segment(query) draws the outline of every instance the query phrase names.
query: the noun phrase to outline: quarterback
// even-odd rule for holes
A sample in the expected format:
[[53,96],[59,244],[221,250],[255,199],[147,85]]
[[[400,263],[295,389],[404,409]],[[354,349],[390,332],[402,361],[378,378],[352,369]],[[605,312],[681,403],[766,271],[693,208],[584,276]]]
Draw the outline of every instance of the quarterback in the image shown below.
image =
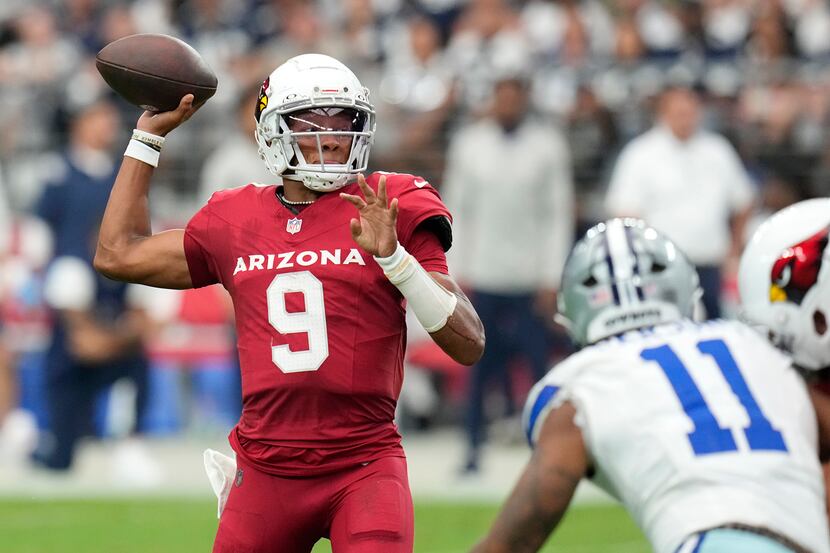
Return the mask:
[[[581,478],[587,477],[621,501],[644,532],[656,553],[830,553],[816,418],[805,383],[786,357],[746,324],[718,320],[697,324],[690,319],[700,292],[696,270],[670,241],[640,221],[615,219],[594,227],[574,248],[565,267],[559,310],[575,340],[586,347],[554,368],[533,388],[526,404],[523,423],[534,453],[486,538],[472,550],[478,553],[537,551],[563,515]],[[825,453],[829,442],[825,435],[820,442]]]
[[483,353],[484,332],[476,313],[448,273],[444,253],[451,243],[450,216],[434,187],[412,175],[376,173],[364,178],[375,127],[375,112],[367,90],[346,66],[331,57],[308,53],[288,60],[265,79],[255,107],[257,143],[267,168],[282,179],[281,185],[241,187],[217,192],[183,230],[151,233],[146,194],[166,135],[194,113],[193,95],[185,96],[175,111],[142,114],[129,144],[102,222],[95,267],[112,278],[167,288],[189,288],[221,283],[233,298],[242,378],[243,414],[230,436],[237,469],[221,517],[213,551],[307,553],[320,538],[329,538],[335,551],[409,553],[413,543],[413,508],[400,436],[393,419],[402,380],[407,305],[437,344],[456,361],[472,365]]

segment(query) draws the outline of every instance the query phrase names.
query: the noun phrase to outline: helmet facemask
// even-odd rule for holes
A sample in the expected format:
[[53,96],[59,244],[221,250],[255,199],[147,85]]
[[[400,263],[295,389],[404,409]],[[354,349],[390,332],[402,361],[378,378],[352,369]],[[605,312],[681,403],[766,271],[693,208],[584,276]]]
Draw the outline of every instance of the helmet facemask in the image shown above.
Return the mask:
[[[374,125],[374,110],[366,107],[344,107],[334,104],[296,110],[275,110],[265,115],[259,123],[256,135],[261,155],[271,173],[287,179],[300,180],[309,189],[321,192],[329,192],[345,186],[352,177],[367,170],[370,147],[372,142]],[[333,138],[337,141],[338,147],[348,149],[348,154],[335,162],[327,162],[326,158],[331,158],[327,149]],[[305,144],[307,151],[303,152],[301,142]]]
[[[289,59],[273,71],[263,83],[254,113],[258,124],[255,132],[260,154],[268,169],[277,176],[300,181],[309,189],[321,192],[329,192],[345,186],[352,177],[367,170],[369,152],[375,129],[375,110],[369,98],[369,90],[363,86],[351,70],[338,60],[322,54],[303,54]],[[337,155],[337,161],[326,162],[327,144],[335,137],[340,147],[349,149],[347,155]]]

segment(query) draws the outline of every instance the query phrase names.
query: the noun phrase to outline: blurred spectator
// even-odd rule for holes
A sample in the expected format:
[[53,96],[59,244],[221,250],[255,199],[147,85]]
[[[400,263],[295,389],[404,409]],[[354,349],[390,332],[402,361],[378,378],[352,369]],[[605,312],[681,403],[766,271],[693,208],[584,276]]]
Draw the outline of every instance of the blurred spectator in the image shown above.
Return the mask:
[[120,119],[115,107],[109,101],[101,100],[84,108],[75,116],[70,124],[70,138],[60,167],[50,178],[36,208],[36,214],[50,226],[55,239],[55,256],[71,256],[91,260],[90,241],[97,237],[97,221],[107,201],[116,170],[115,161],[111,151],[120,131]]
[[64,80],[69,76],[80,61],[79,52],[75,39],[70,35],[62,35],[57,27],[54,14],[44,7],[35,4],[26,8],[14,20],[14,41],[0,51],[0,103],[4,107],[0,114],[0,127],[14,130],[3,138],[12,142],[3,148],[38,150],[54,146],[57,142],[50,132],[50,126],[61,103],[61,97]]
[[749,34],[752,17],[750,4],[745,0],[705,0],[703,4],[702,23],[708,54],[713,57],[722,58],[728,57],[733,58],[738,55]]
[[[34,448],[37,432],[35,418],[32,412],[23,408],[35,407],[30,403],[25,404],[19,375],[28,367],[26,352],[35,349],[43,350],[45,333],[37,330],[43,330],[43,319],[29,326],[21,333],[20,319],[10,315],[20,305],[25,289],[33,284],[28,268],[38,265],[42,268],[49,251],[49,246],[42,252],[33,252],[29,247],[38,237],[38,229],[15,220],[7,202],[2,178],[0,178],[0,463],[23,460]],[[37,257],[36,253],[46,254]]]
[[348,50],[344,52],[344,59],[349,60],[350,66],[356,63],[362,67],[368,63],[376,62],[381,59],[381,35],[379,26],[376,21],[372,0],[347,0],[343,2],[345,6],[346,16],[343,26],[345,42]]
[[602,60],[611,53],[614,38],[613,29],[614,24],[603,4],[595,0],[531,0],[522,8],[521,19],[535,54],[539,57],[553,59],[563,56],[563,50],[567,45],[567,36],[578,28],[584,32],[588,51],[585,53]]
[[666,3],[653,0],[625,0],[618,3],[618,8],[625,14],[635,18],[639,32],[646,47],[649,57],[654,58],[673,58],[679,56],[685,41],[683,25],[676,10]]
[[[6,347],[4,341],[0,339],[0,425],[16,404],[16,380],[13,376],[13,369],[11,355]],[[0,277],[4,276],[6,269],[6,259],[8,255],[8,244],[10,240],[10,217],[3,192],[2,181],[0,181]],[[7,301],[7,293],[4,279],[0,278],[0,307]],[[0,335],[3,330],[2,321],[0,321]]]
[[201,172],[198,205],[204,204],[214,192],[223,189],[236,187],[251,183],[271,184],[279,179],[267,170],[261,160],[254,137],[256,122],[254,111],[261,85],[257,84],[239,96],[237,103],[235,128],[225,134],[222,141],[206,159]]
[[43,390],[45,355],[51,331],[49,318],[42,300],[42,272],[51,255],[51,236],[46,225],[33,217],[19,216],[0,220],[0,287],[0,462],[20,463],[25,461],[36,445],[38,427],[45,428],[45,402]]
[[794,20],[794,38],[800,53],[810,58],[827,60],[830,55],[830,6],[825,0],[805,0],[801,3],[801,10],[793,14]]
[[199,433],[225,435],[239,419],[241,411],[240,377],[232,318],[233,307],[225,290],[217,285],[198,289],[177,290],[143,287],[140,301],[152,322],[146,348],[150,360],[148,404],[143,426],[148,433],[157,434],[180,432],[186,429]]
[[573,109],[569,114],[567,127],[572,159],[575,186],[583,192],[596,188],[602,179],[606,160],[609,159],[608,153],[617,150],[619,140],[618,131],[612,114],[598,99],[589,87],[581,87],[577,93],[577,98]]
[[742,144],[752,155],[752,163],[761,171],[772,171],[781,175],[797,187],[800,198],[804,199],[811,194],[811,178],[824,149],[828,104],[826,86],[801,84],[780,77],[745,86],[741,95],[738,113],[741,125]]
[[653,128],[625,146],[615,166],[606,200],[608,215],[640,217],[672,239],[697,266],[704,292],[703,301],[708,318],[720,317],[721,269],[726,261],[735,262],[742,250],[745,225],[753,204],[753,188],[737,154],[729,143],[722,137],[698,128],[700,113],[700,99],[691,89],[677,87],[666,90],[659,99],[658,120]]
[[771,69],[780,69],[782,65],[787,63],[794,52],[792,41],[792,36],[787,28],[785,15],[779,1],[760,2],[759,8],[755,15],[746,49],[750,62]]
[[29,412],[19,409],[18,386],[15,370],[15,365],[12,353],[0,341],[0,465],[9,464],[19,464],[33,448],[37,432],[33,416]]
[[92,47],[97,49],[90,53],[97,54],[98,50],[111,42],[139,32],[137,25],[132,12],[126,5],[120,5],[116,4],[108,7],[102,15],[102,19],[100,23],[96,28],[97,36],[96,35],[97,43]]
[[100,26],[103,7],[100,0],[65,0],[59,8],[62,26],[65,31],[70,31],[77,36],[79,44],[87,54],[95,54],[105,45],[100,42],[98,30]]
[[452,138],[443,195],[454,216],[454,244],[449,255],[451,269],[468,289],[485,328],[489,343],[482,359],[470,372],[467,428],[469,443],[465,471],[477,472],[484,438],[484,405],[487,385],[495,380],[508,389],[510,361],[520,355],[528,357],[534,379],[541,377],[547,369],[551,347],[549,331],[561,269],[573,236],[573,196],[569,150],[566,141],[559,131],[529,116],[528,82],[519,76],[501,78],[494,87],[491,113],[482,120],[461,129]]
[[[127,307],[127,286],[108,280],[93,270],[92,260],[97,234],[97,222],[102,216],[114,177],[115,163],[110,149],[118,136],[119,122],[117,111],[110,103],[101,100],[77,113],[70,124],[70,141],[66,151],[64,171],[48,184],[38,204],[37,213],[50,227],[55,238],[55,260],[48,269],[44,294],[46,302],[55,312],[55,326],[46,366],[46,391],[50,432],[44,436],[34,456],[35,462],[49,469],[64,470],[70,468],[79,439],[93,432],[92,417],[98,395],[120,378],[129,377],[135,386],[137,421],[146,398],[146,363],[142,351],[143,316]],[[135,467],[121,466],[127,473]],[[136,470],[134,475],[139,479],[143,475]]]
[[638,63],[642,58],[645,52],[645,46],[634,19],[630,17],[621,17],[617,22],[615,32],[614,55],[617,63],[621,63],[627,65],[632,65]]
[[322,18],[318,10],[312,3],[304,2],[295,2],[287,5],[281,17],[281,32],[275,39],[264,45],[263,60],[267,67],[262,73],[268,73],[286,60],[296,55],[313,52],[331,55],[337,53],[342,49],[349,50],[342,36],[326,27],[326,23]]
[[441,47],[439,29],[431,20],[417,16],[409,21],[402,38],[403,43],[390,53],[379,88],[378,124],[373,151],[374,164],[392,171],[417,174],[434,184],[439,183],[443,168],[443,153],[446,148],[446,127],[454,107],[453,77]]
[[461,107],[475,113],[485,110],[489,92],[494,82],[494,76],[509,70],[526,69],[530,53],[530,45],[521,31],[519,16],[505,0],[471,0],[459,19],[458,26],[452,37],[448,46],[447,55],[453,69],[459,80]]
[[7,416],[17,404],[16,391],[17,393],[17,386],[16,379],[13,374],[14,370],[11,355],[4,343],[0,342],[0,427]]

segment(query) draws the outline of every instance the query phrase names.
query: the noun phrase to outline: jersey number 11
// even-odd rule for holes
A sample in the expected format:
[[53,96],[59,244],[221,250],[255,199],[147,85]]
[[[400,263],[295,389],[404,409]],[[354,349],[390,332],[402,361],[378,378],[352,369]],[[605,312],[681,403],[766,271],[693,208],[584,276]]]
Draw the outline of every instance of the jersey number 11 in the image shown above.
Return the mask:
[[[737,446],[731,430],[720,426],[684,364],[668,344],[659,347],[647,349],[641,352],[641,359],[655,362],[661,367],[678,397],[686,414],[694,424],[694,430],[687,435],[696,456],[738,450]],[[759,407],[738,367],[732,354],[723,340],[714,339],[698,342],[697,347],[701,354],[712,357],[731,389],[746,411],[750,421],[749,426],[743,429],[748,443],[751,450],[760,450],[787,451],[782,434],[774,428]]]

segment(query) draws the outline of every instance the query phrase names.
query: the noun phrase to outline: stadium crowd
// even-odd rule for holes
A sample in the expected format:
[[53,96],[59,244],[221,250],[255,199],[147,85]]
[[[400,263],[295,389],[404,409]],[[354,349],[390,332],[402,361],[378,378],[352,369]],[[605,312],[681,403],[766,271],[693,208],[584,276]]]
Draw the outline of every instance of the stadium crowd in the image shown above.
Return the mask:
[[[188,136],[166,159],[168,197],[158,199],[173,219],[183,218],[181,206],[193,206],[205,157],[219,146],[232,121],[236,99],[291,55],[313,50],[338,56],[366,82],[381,113],[372,163],[425,173],[440,185],[447,140],[455,127],[484,110],[492,80],[501,70],[524,70],[532,80],[532,102],[539,116],[561,125],[570,141],[579,196],[604,187],[605,173],[619,146],[648,127],[654,95],[668,82],[692,84],[706,94],[706,126],[726,135],[736,145],[748,168],[773,201],[825,193],[828,162],[823,152],[828,106],[826,65],[830,57],[830,8],[819,0],[584,1],[430,0],[358,0],[136,1],[72,0],[29,2],[10,0],[0,8],[0,159],[11,204],[22,211],[30,207],[50,166],[43,159],[65,143],[69,115],[108,90],[93,66],[96,52],[110,41],[136,32],[171,33],[194,45],[219,75],[219,89]],[[586,220],[602,215],[583,202]]]
[[[6,0],[0,4],[0,202],[2,279],[0,292],[7,348],[16,353],[19,395],[0,404],[0,420],[16,401],[36,413],[44,413],[38,371],[50,333],[51,317],[38,289],[51,252],[49,233],[34,215],[47,185],[66,171],[65,153],[77,119],[101,99],[116,105],[123,139],[101,144],[101,152],[113,165],[139,111],[114,97],[95,69],[95,55],[106,43],[134,33],[166,33],[181,37],[201,53],[220,78],[217,94],[168,144],[156,177],[152,199],[157,227],[182,227],[213,191],[266,179],[252,136],[254,98],[264,76],[289,57],[309,51],[333,55],[351,67],[372,92],[379,119],[369,166],[422,175],[441,191],[451,144],[461,129],[489,113],[494,84],[510,78],[526,83],[531,117],[564,138],[563,172],[573,183],[573,229],[584,228],[607,216],[605,194],[621,148],[651,127],[659,93],[671,85],[692,88],[702,99],[702,125],[731,142],[753,184],[755,219],[802,199],[830,193],[830,6],[822,0],[315,0],[60,0],[50,1]],[[197,373],[227,375],[200,379],[205,408],[221,426],[235,423],[238,389],[229,375],[235,372],[227,307],[221,294],[205,291],[180,294],[172,309],[169,295],[152,303],[151,315],[165,324],[153,329],[148,346],[153,367],[190,363],[202,367]],[[178,429],[182,413],[172,413],[162,393],[171,370],[152,370],[145,425],[161,431]],[[725,297],[729,297],[735,258],[726,260]],[[501,223],[509,228],[522,213],[505,211]],[[515,171],[507,158],[498,160],[505,177]],[[537,282],[538,292],[554,288],[557,282]]]

